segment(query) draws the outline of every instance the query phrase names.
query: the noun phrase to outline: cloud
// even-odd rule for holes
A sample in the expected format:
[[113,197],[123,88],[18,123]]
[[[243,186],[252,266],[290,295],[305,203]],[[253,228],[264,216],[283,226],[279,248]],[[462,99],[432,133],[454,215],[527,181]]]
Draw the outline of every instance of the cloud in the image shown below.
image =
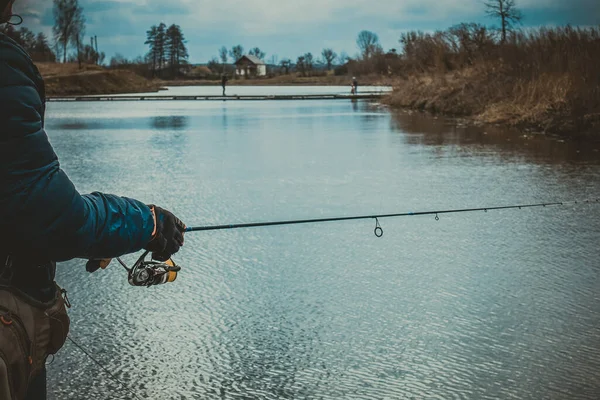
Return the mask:
[[[496,22],[485,17],[483,0],[251,0],[228,0],[208,1],[185,0],[80,0],[87,20],[87,34],[97,35],[109,57],[117,51],[131,58],[146,52],[145,33],[151,25],[164,22],[168,25],[174,23],[181,26],[188,40],[192,62],[203,62],[214,56],[221,45],[231,46],[240,43],[246,47],[259,46],[270,54],[277,53],[282,57],[294,58],[303,52],[312,51],[314,55],[330,44],[339,52],[345,51],[352,55],[356,52],[355,37],[360,30],[367,29],[378,33],[384,48],[397,47],[400,32],[413,29],[422,30],[444,29],[460,22],[471,21],[492,24]],[[588,25],[600,24],[600,2],[596,0],[517,0],[517,5],[525,12],[524,26],[549,24],[557,25],[566,23]],[[49,31],[53,20],[50,0],[17,0],[17,9],[21,9],[30,29]]]

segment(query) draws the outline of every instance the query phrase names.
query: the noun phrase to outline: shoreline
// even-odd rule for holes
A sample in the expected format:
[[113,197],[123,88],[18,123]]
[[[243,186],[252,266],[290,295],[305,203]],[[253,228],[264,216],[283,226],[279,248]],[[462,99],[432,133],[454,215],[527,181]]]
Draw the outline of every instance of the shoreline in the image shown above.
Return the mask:
[[[554,96],[538,96],[534,100],[523,96],[517,97],[504,91],[494,92],[498,85],[490,75],[474,69],[441,75],[428,73],[410,75],[403,78],[390,78],[377,75],[359,76],[359,87],[387,86],[394,88],[389,94],[381,98],[380,102],[391,110],[417,110],[460,120],[471,125],[488,125],[519,129],[529,133],[577,140],[600,141],[600,114],[577,114],[564,105],[562,99],[566,84],[559,76],[542,82]],[[94,66],[85,66],[81,71],[73,65],[41,64],[40,71],[45,79],[47,97],[152,93],[160,94],[168,87],[197,86],[222,86],[219,80],[173,80],[147,79],[129,70],[122,69],[112,70]],[[228,87],[245,86],[350,86],[350,76],[301,77],[290,74],[270,78],[242,79],[233,79],[228,82]],[[541,85],[537,82],[518,83],[527,91],[529,85]]]
[[[495,88],[495,84],[489,76],[464,71],[459,73],[436,76],[432,74],[413,75],[393,84],[393,91],[382,99],[382,103],[392,110],[410,110],[426,112],[433,116],[437,115],[455,119],[473,126],[494,126],[520,130],[528,134],[540,134],[550,137],[573,140],[600,141],[600,114],[579,114],[565,106],[558,89],[563,83],[559,78],[545,83],[559,93],[553,97],[545,97],[531,98],[504,93],[489,95]],[[518,82],[525,92],[532,86],[539,85],[539,82]]]
[[[45,82],[47,96],[74,96],[146,93],[154,92],[158,93],[168,87],[195,86],[221,86],[221,80],[187,79],[164,80],[156,78],[150,79],[144,77],[129,69],[109,69],[93,65],[84,65],[81,70],[76,64],[42,63],[36,63]],[[289,74],[271,77],[244,79],[229,79],[227,86],[347,86],[350,91],[352,78],[348,76],[337,76],[333,75],[306,77]],[[377,75],[360,76],[359,87],[380,86],[391,86],[392,81]]]

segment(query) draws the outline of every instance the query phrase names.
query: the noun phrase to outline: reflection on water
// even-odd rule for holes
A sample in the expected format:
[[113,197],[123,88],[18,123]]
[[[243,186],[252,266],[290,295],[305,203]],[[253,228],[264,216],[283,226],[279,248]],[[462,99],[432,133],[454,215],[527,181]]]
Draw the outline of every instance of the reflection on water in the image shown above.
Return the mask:
[[152,127],[159,129],[183,129],[187,127],[188,123],[188,118],[185,116],[180,116],[174,115],[176,116],[160,116],[152,118]]
[[600,142],[591,143],[587,141],[582,142],[555,138],[549,138],[543,135],[495,126],[475,126],[447,118],[439,117],[433,117],[425,113],[413,111],[394,112],[391,122],[391,128],[403,134],[403,140],[410,144],[444,147],[453,147],[465,154],[471,153],[476,154],[484,149],[496,152],[499,156],[504,157],[519,155],[534,159],[539,162],[559,163],[570,162],[598,162],[600,158]]
[[[598,206],[577,206],[450,215],[379,220],[386,234],[378,240],[373,234],[373,221],[362,221],[187,234],[185,246],[175,259],[184,267],[174,283],[148,289],[131,288],[118,265],[89,275],[79,259],[58,266],[58,282],[70,292],[72,335],[140,397],[154,399],[357,399],[450,398],[481,399],[600,398],[600,260]],[[263,102],[168,102],[115,104],[49,103],[47,131],[67,173],[83,193],[97,190],[129,196],[174,210],[189,226],[499,205],[548,200],[597,197],[600,192],[600,160],[594,144],[580,144],[486,127],[456,126],[456,122],[415,113],[393,113],[373,103],[342,101]],[[128,399],[132,396],[103,374],[69,342],[49,367],[49,399]]]

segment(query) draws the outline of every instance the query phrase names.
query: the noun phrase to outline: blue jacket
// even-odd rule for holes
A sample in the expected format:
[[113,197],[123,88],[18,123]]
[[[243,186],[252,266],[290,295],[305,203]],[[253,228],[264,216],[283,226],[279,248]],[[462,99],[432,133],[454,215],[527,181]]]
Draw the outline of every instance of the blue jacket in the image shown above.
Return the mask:
[[45,94],[42,77],[26,52],[11,39],[0,33],[0,254],[12,254],[35,255],[37,259],[45,261],[63,261],[75,258],[110,258],[137,251],[143,248],[149,241],[154,227],[152,215],[148,206],[136,200],[102,193],[80,195],[59,164],[58,158],[50,144],[44,128]]

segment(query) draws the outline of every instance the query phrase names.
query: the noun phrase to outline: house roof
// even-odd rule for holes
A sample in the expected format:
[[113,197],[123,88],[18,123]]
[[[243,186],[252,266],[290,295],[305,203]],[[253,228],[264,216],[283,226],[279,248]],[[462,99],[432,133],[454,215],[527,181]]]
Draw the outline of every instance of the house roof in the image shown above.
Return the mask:
[[245,58],[251,62],[256,65],[265,65],[265,62],[253,55],[245,55],[241,57],[241,58],[237,60],[235,64],[237,64]]

